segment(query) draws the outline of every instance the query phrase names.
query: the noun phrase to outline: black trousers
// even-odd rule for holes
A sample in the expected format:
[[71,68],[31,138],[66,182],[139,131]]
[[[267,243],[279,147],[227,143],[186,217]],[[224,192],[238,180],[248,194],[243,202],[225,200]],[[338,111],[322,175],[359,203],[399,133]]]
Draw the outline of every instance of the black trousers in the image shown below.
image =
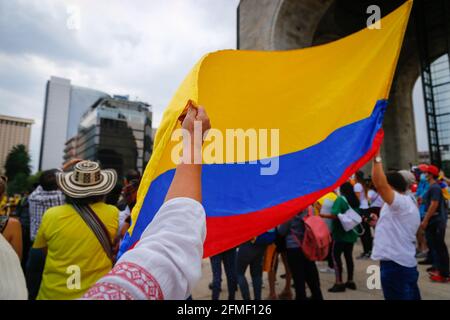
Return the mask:
[[320,281],[318,271],[315,263],[307,259],[299,248],[287,248],[287,257],[289,268],[291,272],[296,294],[296,300],[307,300],[306,291],[306,285],[307,283],[312,295],[312,300],[323,300],[323,298],[320,286]]
[[433,261],[433,265],[435,265],[443,277],[449,277],[449,255],[447,247],[445,242],[446,222],[433,222],[429,224],[426,230],[428,245],[430,247],[430,251],[433,250],[433,258],[437,261]]
[[334,269],[333,251],[333,246],[334,240],[332,240],[331,245],[330,245],[328,254],[326,260],[327,258],[328,267],[332,269]]
[[[363,248],[364,254],[370,254],[372,250],[373,242],[373,238],[371,232],[371,228],[369,224],[363,221],[361,224],[365,231],[364,232],[360,237]],[[370,216],[370,209],[361,209],[363,218],[366,217]]]
[[354,243],[342,242],[334,241],[333,246],[333,253],[334,267],[336,275],[337,282],[342,282],[342,261],[341,257],[343,252],[346,261],[347,271],[347,275],[348,281],[353,281],[354,267],[353,258],[352,253],[353,255],[353,249]]

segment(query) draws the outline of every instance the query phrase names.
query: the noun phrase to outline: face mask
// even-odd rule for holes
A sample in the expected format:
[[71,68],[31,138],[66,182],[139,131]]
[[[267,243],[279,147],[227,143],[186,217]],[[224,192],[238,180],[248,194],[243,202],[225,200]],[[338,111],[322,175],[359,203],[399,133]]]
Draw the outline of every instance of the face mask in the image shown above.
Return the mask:
[[426,175],[425,173],[421,173],[420,177],[420,181],[426,181],[427,180]]

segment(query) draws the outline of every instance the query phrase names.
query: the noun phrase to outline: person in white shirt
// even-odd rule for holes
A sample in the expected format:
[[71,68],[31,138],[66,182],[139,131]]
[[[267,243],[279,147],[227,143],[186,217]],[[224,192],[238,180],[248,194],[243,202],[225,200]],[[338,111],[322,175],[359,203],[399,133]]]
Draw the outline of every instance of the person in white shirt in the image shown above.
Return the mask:
[[10,243],[5,239],[1,233],[0,234],[0,300],[27,300],[28,294],[24,274],[21,267],[19,258]]
[[360,202],[360,207],[359,207],[361,215],[363,218],[362,226],[365,231],[360,236],[361,242],[363,247],[363,251],[357,259],[369,259],[370,257],[373,243],[373,239],[370,227],[367,222],[370,214],[369,210],[368,193],[368,188],[367,183],[364,177],[364,173],[361,171],[357,171],[355,174],[355,178],[356,182],[354,186],[354,191]]
[[385,202],[378,218],[376,214],[371,214],[371,223],[375,228],[374,245],[371,258],[380,261],[381,282],[384,296],[386,300],[420,300],[421,298],[418,286],[418,279],[417,262],[415,258],[416,248],[416,234],[420,224],[420,217],[417,206],[411,197],[407,194],[407,183],[399,172],[389,172],[386,176],[384,173],[379,150],[372,165],[372,180],[379,194]]
[[361,171],[357,171],[355,174],[355,178],[356,182],[354,186],[354,191],[358,198],[360,202],[360,209],[368,209],[369,205],[367,197],[368,187],[367,189],[367,184],[364,177],[364,173]]
[[174,177],[168,191],[164,202],[152,221],[146,228],[136,246],[122,255],[110,273],[103,277],[84,295],[84,299],[110,300],[115,299],[164,300],[174,300],[187,299],[201,276],[201,265],[203,253],[203,245],[206,235],[206,220],[204,208],[201,203],[202,199],[201,186],[201,173],[202,165],[194,163],[193,159],[198,159],[202,147],[194,137],[194,122],[199,121],[202,127],[202,136],[210,127],[210,121],[203,107],[190,107],[185,117],[182,121],[182,126],[186,134],[183,138],[183,156],[181,164],[177,166]]

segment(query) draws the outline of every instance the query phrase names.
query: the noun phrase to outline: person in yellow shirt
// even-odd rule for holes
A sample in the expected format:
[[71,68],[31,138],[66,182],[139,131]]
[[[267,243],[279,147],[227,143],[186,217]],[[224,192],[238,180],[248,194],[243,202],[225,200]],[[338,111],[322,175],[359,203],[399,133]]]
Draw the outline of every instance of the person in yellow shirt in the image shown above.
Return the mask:
[[104,230],[103,235],[107,235],[111,250],[118,231],[118,208],[104,203],[105,195],[109,193],[116,184],[117,176],[115,170],[101,170],[97,162],[87,161],[81,161],[75,165],[74,171],[65,173],[61,172],[57,173],[57,183],[66,196],[66,204],[48,209],[45,213],[34,243],[33,248],[43,250],[46,254],[46,260],[38,295],[37,300],[63,300],[80,298],[94,283],[111,270],[113,264],[111,252],[105,249],[104,241],[102,239],[86,221],[79,208],[89,207],[101,222],[97,224]]
[[[315,213],[318,215],[321,213],[326,213],[331,212],[334,202],[338,198],[336,192],[331,192],[326,194],[316,201],[314,204]],[[319,271],[325,273],[334,273],[334,264],[331,251],[332,246],[330,246],[330,251],[327,257],[327,266],[319,268]],[[324,219],[331,233],[332,231],[332,219]]]

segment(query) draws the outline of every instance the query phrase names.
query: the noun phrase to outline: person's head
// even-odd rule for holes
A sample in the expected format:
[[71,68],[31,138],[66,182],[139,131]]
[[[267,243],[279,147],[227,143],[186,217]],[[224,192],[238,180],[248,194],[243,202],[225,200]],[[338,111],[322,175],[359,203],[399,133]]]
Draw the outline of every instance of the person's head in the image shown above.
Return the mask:
[[373,182],[371,176],[369,181],[368,179],[368,184],[367,182],[368,188],[369,190],[373,190],[373,191],[377,192],[377,190],[375,184]]
[[118,203],[122,190],[122,185],[119,183],[118,182],[107,196],[106,194],[105,203],[116,206]]
[[80,204],[87,204],[102,201],[104,201],[104,197],[115,187],[117,180],[117,175],[115,170],[111,169],[105,170],[101,170],[98,163],[91,161],[81,161],[76,164],[73,171],[69,172],[56,172],[56,183],[66,196],[69,203],[74,201]]
[[50,191],[57,190],[58,186],[56,182],[56,173],[59,170],[53,169],[45,171],[44,171],[39,178],[39,183],[44,190],[46,191]]
[[400,170],[399,173],[401,174],[407,185],[406,188],[407,190],[411,188],[412,185],[416,183],[416,178],[414,174],[410,171],[406,170]]
[[7,187],[7,177],[2,175],[1,177],[0,175],[0,197],[1,199],[6,191]]
[[402,175],[402,174],[396,171],[390,171],[386,173],[386,177],[389,185],[396,191],[400,193],[402,193],[406,192],[408,188],[408,184],[407,182]]
[[345,197],[351,207],[355,208],[359,208],[360,204],[360,202],[355,193],[353,187],[351,183],[347,182],[346,182],[340,186],[340,194]]
[[131,169],[129,170],[128,170],[125,176],[125,184],[127,184],[131,183],[131,181],[135,180],[139,181],[141,177],[139,172],[137,170]]
[[440,169],[437,166],[433,165],[429,165],[425,167],[423,167],[423,171],[425,172],[427,180],[431,183],[432,182],[436,181],[438,178],[440,173]]
[[440,172],[440,170],[437,166],[433,165],[429,165],[428,168],[427,173],[427,177],[429,181],[433,178],[433,180],[437,180],[439,176]]
[[357,171],[355,174],[355,178],[357,182],[362,183],[360,184],[365,185],[366,181],[365,180],[364,172],[360,171]]

